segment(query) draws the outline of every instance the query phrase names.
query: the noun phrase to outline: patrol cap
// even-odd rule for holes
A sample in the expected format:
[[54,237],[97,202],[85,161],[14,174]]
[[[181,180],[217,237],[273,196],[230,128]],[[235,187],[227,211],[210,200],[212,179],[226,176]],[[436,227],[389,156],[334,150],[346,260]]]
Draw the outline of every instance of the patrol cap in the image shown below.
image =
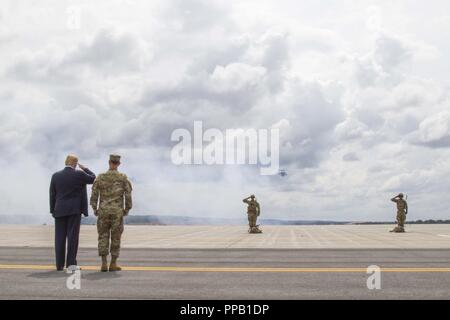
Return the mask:
[[116,154],[112,154],[111,153],[110,158],[109,160],[114,163],[119,163],[121,159],[121,156]]
[[398,196],[402,198],[404,197],[404,194],[402,193],[401,192]]

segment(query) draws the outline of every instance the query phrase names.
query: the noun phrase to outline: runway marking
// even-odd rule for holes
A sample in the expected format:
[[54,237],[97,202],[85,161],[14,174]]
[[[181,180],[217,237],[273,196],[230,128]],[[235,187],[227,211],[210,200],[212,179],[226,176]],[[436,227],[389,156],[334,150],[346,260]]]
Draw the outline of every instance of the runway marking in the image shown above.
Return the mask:
[[[293,268],[247,267],[244,268],[240,267],[178,267],[163,266],[159,267],[134,266],[121,267],[123,271],[138,271],[161,272],[212,272],[210,273],[223,272],[260,273],[367,273],[367,268],[332,268]],[[398,273],[450,273],[450,268],[414,268],[381,268],[381,272]],[[0,270],[37,270],[50,271],[55,270],[54,266],[48,265],[0,265]],[[99,266],[81,266],[82,270],[87,271],[99,271]]]
[[443,235],[439,234],[438,236],[442,237],[446,237],[450,238],[450,235]]

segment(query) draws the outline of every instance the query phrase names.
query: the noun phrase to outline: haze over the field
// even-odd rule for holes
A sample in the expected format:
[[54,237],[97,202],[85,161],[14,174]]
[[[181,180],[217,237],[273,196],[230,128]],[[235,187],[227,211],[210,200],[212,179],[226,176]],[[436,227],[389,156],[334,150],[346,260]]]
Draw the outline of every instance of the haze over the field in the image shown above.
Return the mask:
[[[72,152],[78,154],[82,162],[96,172],[106,170],[108,153],[117,152],[123,155],[123,169],[134,182],[135,213],[228,217],[235,218],[246,213],[241,198],[254,192],[259,198],[265,218],[352,220],[393,220],[394,208],[387,200],[397,192],[409,193],[411,219],[444,218],[449,217],[450,197],[450,98],[449,94],[450,46],[450,2],[446,0],[363,1],[359,0],[322,1],[241,1],[180,0],[144,1],[35,1],[3,0],[0,10],[0,163],[2,170],[0,189],[0,214],[46,214],[48,210],[48,186],[51,173],[61,168],[66,154]],[[192,128],[193,120],[203,120],[205,128],[269,128],[274,125],[281,129],[281,166],[287,170],[288,176],[260,176],[258,168],[249,166],[174,166],[170,160],[170,135],[174,128]],[[80,29],[72,28],[69,20],[80,9]]]

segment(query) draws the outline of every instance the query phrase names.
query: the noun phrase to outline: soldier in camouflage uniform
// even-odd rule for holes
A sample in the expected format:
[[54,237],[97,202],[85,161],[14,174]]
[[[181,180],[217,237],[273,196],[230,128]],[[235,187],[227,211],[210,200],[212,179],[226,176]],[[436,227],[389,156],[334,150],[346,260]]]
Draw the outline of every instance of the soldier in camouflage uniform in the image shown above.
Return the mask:
[[408,206],[407,202],[403,199],[404,195],[401,193],[395,197],[390,200],[394,202],[395,202],[397,206],[397,221],[398,225],[392,230],[390,232],[402,233],[405,232],[404,227],[405,222],[406,220],[406,216],[408,212]]
[[107,258],[108,254],[111,253],[111,263],[109,267],[109,271],[120,271],[121,269],[117,264],[117,260],[119,256],[121,236],[124,230],[123,221],[123,217],[127,216],[132,206],[132,198],[131,196],[132,188],[131,184],[126,175],[121,173],[117,170],[120,164],[120,155],[110,155],[109,166],[109,170],[105,173],[99,175],[93,184],[90,202],[96,216],[97,216],[98,244],[99,255],[102,259],[101,271],[104,272],[108,271]]
[[254,195],[249,196],[242,201],[248,205],[247,211],[249,224],[249,233],[261,233],[263,232],[259,229],[259,225],[256,225],[257,218],[260,214],[260,206],[256,199]]

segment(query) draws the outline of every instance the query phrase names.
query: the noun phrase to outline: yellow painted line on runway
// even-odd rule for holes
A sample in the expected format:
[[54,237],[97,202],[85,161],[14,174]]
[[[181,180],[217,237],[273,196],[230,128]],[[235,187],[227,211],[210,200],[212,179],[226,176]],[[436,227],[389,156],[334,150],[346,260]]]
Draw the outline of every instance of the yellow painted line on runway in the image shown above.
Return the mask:
[[[220,272],[267,273],[367,273],[367,268],[341,268],[337,267],[323,268],[281,268],[259,267],[179,267],[161,266],[159,267],[134,266],[121,267],[123,271],[178,272]],[[450,268],[428,268],[381,268],[381,272],[415,273],[450,273]],[[48,271],[55,270],[54,266],[48,265],[0,265],[0,270],[44,270]],[[81,266],[83,271],[99,271],[99,266]]]

